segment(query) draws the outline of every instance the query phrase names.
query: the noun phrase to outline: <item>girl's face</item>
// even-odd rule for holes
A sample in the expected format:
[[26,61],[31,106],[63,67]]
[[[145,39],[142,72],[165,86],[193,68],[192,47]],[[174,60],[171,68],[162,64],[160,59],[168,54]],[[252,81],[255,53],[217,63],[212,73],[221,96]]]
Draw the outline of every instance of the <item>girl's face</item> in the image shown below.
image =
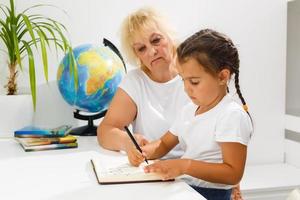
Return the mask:
[[146,30],[141,34],[137,34],[134,39],[133,42],[133,47],[135,52],[137,56],[140,60],[150,71],[157,70],[157,68],[165,67],[169,66],[173,59],[173,46],[169,38],[156,28],[151,28],[153,29]]
[[184,83],[185,91],[194,103],[200,107],[209,108],[209,109],[215,106],[226,94],[227,81],[228,81],[230,74],[228,69],[224,69],[215,76],[207,72],[203,66],[198,63],[195,59],[191,58],[181,65],[177,63],[179,73],[182,78]]

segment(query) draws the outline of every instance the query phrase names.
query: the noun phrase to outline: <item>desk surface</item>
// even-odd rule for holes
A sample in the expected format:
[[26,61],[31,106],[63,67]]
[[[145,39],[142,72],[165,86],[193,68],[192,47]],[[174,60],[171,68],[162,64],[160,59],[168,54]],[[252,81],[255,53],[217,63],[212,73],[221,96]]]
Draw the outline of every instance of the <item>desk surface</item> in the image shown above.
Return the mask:
[[99,153],[103,154],[116,155],[117,153],[100,148],[95,137],[78,137],[79,148],[72,149],[32,152],[25,152],[17,142],[13,139],[0,139],[0,199],[11,200],[23,199],[40,200],[47,200],[56,199],[70,200],[83,199],[87,200],[100,199],[112,199],[133,200],[178,199],[201,200],[205,199],[191,188],[185,183],[179,180],[172,182],[130,184],[114,185],[98,185],[89,160],[92,155]]

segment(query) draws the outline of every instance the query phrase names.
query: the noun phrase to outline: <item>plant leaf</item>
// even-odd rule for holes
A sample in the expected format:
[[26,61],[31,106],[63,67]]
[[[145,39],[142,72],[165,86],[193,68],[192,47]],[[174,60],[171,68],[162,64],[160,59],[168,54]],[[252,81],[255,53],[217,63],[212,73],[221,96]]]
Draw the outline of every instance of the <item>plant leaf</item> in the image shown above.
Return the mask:
[[[41,27],[40,28],[46,29],[49,32],[52,37],[53,38],[47,38],[48,41],[52,39],[53,39],[53,42],[55,46],[56,57],[58,58],[58,42],[59,42],[53,30],[52,29],[52,24],[50,24],[45,22],[41,22],[34,25]],[[63,48],[62,49],[64,52]],[[55,28],[54,30],[56,30]]]
[[48,62],[47,53],[45,45],[45,39],[44,35],[41,33],[42,32],[38,30],[37,32],[40,38],[41,49],[42,53],[42,58],[44,69],[44,75],[47,82],[48,82]]
[[[5,5],[4,4],[0,4],[0,8],[2,12],[3,12],[6,17],[9,17],[9,13],[10,9]],[[6,12],[4,8],[6,8],[7,12]]]
[[60,36],[62,40],[64,45],[65,53],[69,50],[68,46],[69,46],[67,39],[66,39],[61,30],[58,23],[55,21],[50,19],[50,22],[51,20],[56,28],[56,30]]
[[36,49],[37,49],[36,39],[35,37],[31,23],[29,19],[26,15],[23,14],[21,15],[25,23],[31,37],[34,42]]
[[15,51],[14,51],[16,58],[17,62],[19,65],[21,70],[23,71],[23,69],[21,61],[20,51],[19,47],[19,43],[16,33],[16,26],[14,25],[12,25],[12,34],[13,38],[14,48]]
[[55,46],[56,52],[56,53],[58,52],[57,43],[56,44],[57,39],[55,34],[53,30],[57,31],[55,30],[57,30],[56,27],[52,26],[54,25],[46,22],[34,22],[35,26],[45,29],[51,34],[54,41],[53,41]]
[[10,0],[10,11],[9,9],[10,13],[10,17],[12,18],[12,22],[14,22],[15,15],[15,11],[14,0]]
[[22,40],[23,43],[26,48],[28,57],[29,69],[30,83],[32,98],[34,109],[35,112],[36,110],[36,81],[35,70],[34,57],[32,51],[30,47],[26,41]]
[[0,18],[0,23],[2,26],[1,30],[0,31],[0,36],[3,40],[3,41],[5,44],[7,48],[9,56],[9,59],[11,63],[15,61],[15,56],[13,55],[15,55],[12,46],[13,48],[13,41],[10,33],[11,33],[9,26],[6,22],[1,19]]
[[1,30],[0,31],[0,36],[2,36],[3,42],[8,46],[6,47],[10,47],[8,45],[9,41],[9,37],[6,36],[8,36],[7,32],[7,28],[5,22],[0,19],[0,25],[2,25],[3,26]]
[[[42,15],[26,15],[31,23],[32,23],[36,20],[41,19],[43,19]],[[22,29],[24,33],[24,31],[23,27],[27,25],[21,21],[18,25],[17,30],[17,34],[18,36],[21,30],[22,32]]]

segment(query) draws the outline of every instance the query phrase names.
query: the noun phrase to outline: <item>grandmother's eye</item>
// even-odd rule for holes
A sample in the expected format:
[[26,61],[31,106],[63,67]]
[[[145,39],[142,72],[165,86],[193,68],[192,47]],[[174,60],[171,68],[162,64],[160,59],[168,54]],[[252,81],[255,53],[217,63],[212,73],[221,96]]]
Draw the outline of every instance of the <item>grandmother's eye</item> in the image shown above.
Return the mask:
[[146,47],[144,46],[142,46],[136,49],[138,50],[136,51],[141,52],[145,51]]
[[160,42],[161,38],[159,37],[155,38],[151,41],[153,44],[158,44]]

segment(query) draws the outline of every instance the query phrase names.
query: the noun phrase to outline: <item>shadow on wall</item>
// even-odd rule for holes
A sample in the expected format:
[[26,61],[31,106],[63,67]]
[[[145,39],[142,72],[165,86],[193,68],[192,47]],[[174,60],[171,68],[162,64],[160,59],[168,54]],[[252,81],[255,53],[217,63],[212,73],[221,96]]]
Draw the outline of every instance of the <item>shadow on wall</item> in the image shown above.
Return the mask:
[[56,81],[52,81],[47,84],[43,84],[38,86],[37,91],[37,103],[36,112],[34,113],[33,122],[34,125],[42,127],[57,127],[65,124],[69,124],[77,127],[78,122],[73,117],[73,108],[65,102],[60,93],[58,89]]

